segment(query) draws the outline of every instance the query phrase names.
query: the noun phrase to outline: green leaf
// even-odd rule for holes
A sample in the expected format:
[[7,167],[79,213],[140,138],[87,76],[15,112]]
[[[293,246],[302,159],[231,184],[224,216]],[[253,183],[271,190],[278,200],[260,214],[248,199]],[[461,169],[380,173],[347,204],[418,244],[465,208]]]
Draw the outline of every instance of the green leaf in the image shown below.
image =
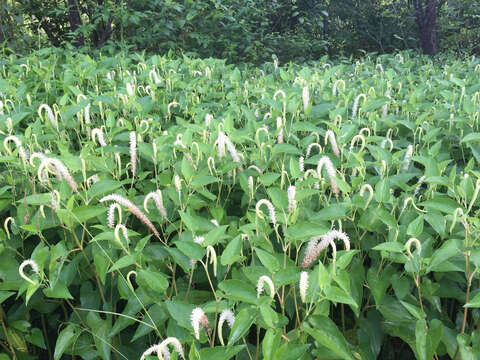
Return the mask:
[[101,195],[110,194],[115,190],[119,188],[123,185],[123,183],[115,180],[100,180],[92,185],[88,191],[88,198],[91,199],[93,198]]
[[480,133],[472,132],[474,133],[471,133],[462,138],[461,143],[467,142],[471,142],[480,141]]
[[390,179],[386,178],[381,180],[375,185],[374,197],[377,202],[381,203],[388,202],[390,198],[390,185],[389,180]]
[[319,343],[331,351],[339,357],[345,360],[355,360],[350,350],[347,342],[337,327],[329,317],[323,316],[313,316],[309,318],[310,325],[312,323],[313,328],[306,323],[302,324],[302,328]]
[[201,245],[194,242],[188,241],[178,241],[174,243],[177,248],[190,259],[197,260],[201,260],[205,255],[205,251],[203,247]]
[[278,261],[274,256],[267,252],[263,250],[258,248],[254,248],[256,253],[260,260],[262,264],[263,265],[271,272],[269,273],[274,273],[280,270],[280,265]]
[[253,304],[257,304],[257,295],[254,288],[249,284],[243,281],[235,279],[229,279],[221,282],[218,286],[225,294],[226,298],[237,301],[242,301]]
[[255,319],[256,315],[255,308],[247,307],[243,309],[236,315],[234,324],[230,332],[228,343],[229,346],[232,345],[241,338],[249,331],[252,324]]
[[423,232],[423,228],[424,220],[423,215],[420,215],[408,225],[407,230],[407,235],[408,235],[412,237],[417,237]]
[[75,331],[75,328],[73,324],[71,324],[62,330],[58,336],[55,347],[54,356],[54,360],[60,360],[60,359],[66,350],[68,349],[75,339],[76,335]]
[[397,253],[402,253],[404,249],[404,245],[399,243],[400,242],[386,242],[381,244],[380,244],[372,248],[372,250],[385,251]]
[[302,153],[299,149],[294,146],[290,144],[285,143],[281,143],[275,145],[272,150],[272,154],[279,154],[283,153],[296,155],[301,157]]
[[276,173],[265,173],[259,177],[259,180],[263,185],[268,186],[269,186],[275,182],[280,176],[280,174]]
[[277,350],[280,344],[281,337],[281,333],[279,332],[275,329],[269,328],[266,332],[262,341],[262,352],[264,359],[265,360],[273,360],[273,356]]
[[107,209],[103,207],[95,206],[89,206],[83,205],[85,206],[80,206],[73,209],[72,211],[73,217],[77,222],[81,223],[85,222],[90,219],[96,217],[105,213]]
[[210,348],[204,348],[200,349],[199,353],[201,359],[214,360],[227,360],[231,359],[238,353],[245,348],[246,345],[237,345],[235,346],[221,346]]
[[445,242],[439,249],[435,250],[428,266],[426,272],[435,271],[436,267],[452,257],[456,255],[461,253],[461,246],[460,240],[456,239],[450,239]]
[[137,283],[142,287],[149,288],[156,292],[160,293],[164,293],[167,288],[168,288],[169,284],[168,279],[167,281],[166,275],[160,272],[148,270],[142,270],[138,271],[136,278]]
[[46,296],[52,298],[69,299],[73,299],[73,298],[69,291],[67,287],[63,282],[59,281],[57,281],[53,289],[49,287],[49,288],[44,289],[43,292]]
[[242,239],[240,235],[238,235],[228,243],[228,244],[225,248],[221,256],[221,263],[223,266],[230,265],[242,259],[241,250],[242,252]]

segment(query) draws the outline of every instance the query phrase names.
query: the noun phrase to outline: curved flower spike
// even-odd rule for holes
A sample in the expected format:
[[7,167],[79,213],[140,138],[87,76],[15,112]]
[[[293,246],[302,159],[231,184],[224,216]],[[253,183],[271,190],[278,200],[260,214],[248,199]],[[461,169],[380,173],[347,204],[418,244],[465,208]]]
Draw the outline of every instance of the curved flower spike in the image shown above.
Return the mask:
[[[330,230],[326,235],[320,236],[312,237],[309,242],[302,262],[301,267],[306,268],[310,266],[317,258],[320,254],[329,244],[332,248],[333,256],[333,261],[336,262],[336,248],[335,244],[333,240],[337,239],[341,239],[344,244],[345,250],[350,250],[350,242],[347,234],[337,230]],[[317,242],[321,239],[320,243]]]
[[107,214],[107,223],[108,227],[113,228],[114,228],[115,224],[115,210],[117,210],[118,218],[118,223],[122,223],[122,210],[119,204],[115,202],[114,201],[109,207]]
[[122,231],[122,234],[126,241],[128,247],[129,242],[128,231],[125,225],[118,223],[115,228],[114,233],[115,240],[119,243],[122,248],[124,248],[124,246],[121,240],[120,235],[120,231]]
[[219,340],[222,346],[225,346],[222,333],[222,328],[225,321],[226,321],[231,330],[231,327],[232,329],[235,319],[235,317],[233,313],[230,309],[226,309],[221,312],[219,319],[218,326],[218,334]]
[[405,248],[409,256],[411,257],[413,256],[411,250],[412,243],[416,243],[415,244],[418,252],[421,253],[422,249],[422,246],[419,240],[415,238],[411,237],[407,242],[406,241]]
[[[449,231],[451,234],[456,224],[458,216],[463,216],[464,214],[462,209],[460,208],[456,208],[453,214],[453,217],[451,226],[449,230]],[[461,219],[460,220],[461,222]]]
[[339,192],[338,187],[334,179],[335,179],[336,175],[336,171],[334,167],[332,162],[328,156],[323,156],[319,161],[317,165],[317,174],[320,179],[321,179],[321,173],[323,166],[325,166],[327,173],[329,177],[331,187],[333,192],[335,196],[338,196]]
[[286,97],[286,95],[284,91],[280,89],[281,90],[277,90],[274,94],[273,99],[276,100],[277,95],[282,95],[283,99],[287,98]]
[[190,317],[192,328],[193,326],[195,338],[198,340],[200,339],[200,326],[201,326],[208,332],[210,328],[210,325],[208,319],[203,310],[200,307],[196,307],[192,312]]
[[38,275],[39,275],[39,269],[38,264],[34,261],[30,259],[23,261],[20,265],[18,270],[21,277],[28,282],[34,285],[37,284],[37,283],[26,276],[23,270],[26,266],[30,266],[34,272]]
[[413,145],[409,144],[411,145],[408,145],[404,158],[404,164],[402,168],[404,171],[408,170],[410,163],[411,157],[413,154]]
[[306,158],[307,160],[310,155],[311,151],[315,146],[317,148],[319,153],[323,152],[322,151],[322,148],[320,144],[315,142],[313,143],[312,143],[307,147],[305,159]]
[[276,220],[275,209],[273,205],[269,200],[265,199],[262,199],[257,202],[256,207],[256,216],[260,218],[264,218],[260,209],[261,205],[266,205],[268,209],[269,213],[270,220],[273,224],[275,227],[276,223]]
[[99,202],[110,201],[115,201],[121,205],[126,207],[142,222],[154,233],[156,237],[160,239],[160,235],[155,227],[144,213],[134,204],[130,200],[126,199],[119,195],[115,194],[111,194],[106,196],[99,200]]
[[337,144],[335,137],[335,135],[332,130],[328,130],[325,135],[325,145],[328,145],[329,140],[332,148],[332,150],[337,157],[341,156],[340,155],[340,151]]
[[277,117],[276,121],[277,131],[278,129],[277,143],[283,143],[283,130],[282,125],[283,127],[283,120],[281,117]]
[[207,261],[210,260],[210,264],[214,265],[213,266],[214,275],[216,278],[217,272],[217,258],[215,250],[212,245],[208,245],[206,249],[206,253]]
[[293,213],[295,210],[297,205],[297,201],[295,200],[296,190],[295,186],[294,185],[290,185],[287,190],[288,206],[288,211],[289,213]]
[[53,127],[56,127],[54,128],[58,129],[58,124],[56,119],[54,115],[51,107],[47,104],[41,104],[38,109],[38,113],[39,117],[43,120],[42,114],[42,110],[45,110],[48,118]]
[[11,141],[14,142],[16,146],[18,149],[18,155],[23,159],[21,160],[26,161],[26,154],[25,150],[22,145],[22,142],[16,136],[12,135],[10,135],[5,138],[3,142],[3,145],[8,154],[11,154],[12,152],[7,143]]
[[130,153],[130,162],[132,174],[133,177],[135,177],[136,173],[137,157],[137,153],[136,149],[137,145],[136,140],[136,133],[132,131],[129,135]]
[[383,148],[385,148],[386,144],[388,143],[390,147],[389,146],[389,151],[392,151],[393,147],[393,143],[391,139],[390,138],[386,138],[383,140],[382,141],[380,145]]
[[300,275],[299,287],[300,295],[302,302],[305,303],[306,301],[306,294],[308,287],[308,282],[309,276],[308,272],[304,271],[302,271]]
[[94,143],[97,137],[98,139],[98,141],[101,147],[107,146],[107,143],[105,142],[104,135],[101,129],[99,128],[94,128],[91,132],[91,136]]
[[361,100],[362,98],[365,103],[367,97],[366,96],[365,94],[361,93],[355,98],[354,103],[352,109],[352,118],[354,118],[357,116],[357,112],[359,103],[360,98]]
[[366,190],[370,191],[367,199],[365,208],[367,208],[373,197],[374,193],[374,191],[371,185],[367,183],[363,185],[362,186],[360,190],[360,196],[362,196],[363,197]]
[[178,339],[174,337],[168,337],[158,345],[157,351],[157,355],[159,360],[167,360],[169,359],[164,359],[163,354],[163,349],[167,348],[167,345],[173,345],[174,349],[175,349],[182,359],[185,359],[184,353],[182,347],[182,346]]
[[163,204],[163,200],[161,191],[159,190],[155,190],[157,191],[151,192],[145,197],[143,205],[144,209],[147,213],[149,213],[147,204],[149,200],[149,199],[153,199],[158,211],[163,216],[161,217],[167,218],[167,213],[165,208]]
[[304,110],[305,112],[309,104],[309,90],[308,86],[305,86],[302,90],[302,96],[303,102]]
[[360,134],[356,134],[352,139],[350,145],[350,149],[348,150],[352,151],[356,143],[356,142],[360,141],[361,142],[361,146],[359,152],[363,151],[363,148],[364,150],[366,144],[366,140],[364,136]]
[[4,229],[7,235],[8,240],[10,237],[10,232],[8,227],[9,223],[15,223],[15,222],[14,218],[10,216],[11,217],[7,217],[4,222]]
[[68,184],[73,192],[77,192],[77,184],[73,178],[70,174],[67,168],[60,160],[53,158],[48,158],[44,157],[38,169],[38,173],[39,179],[43,178],[42,174],[44,169],[48,171],[53,171],[60,180],[65,179]]
[[265,283],[268,285],[270,293],[270,297],[273,299],[275,294],[275,290],[273,282],[270,277],[266,276],[267,275],[263,275],[258,279],[257,286],[257,297],[258,299],[264,290],[264,285]]

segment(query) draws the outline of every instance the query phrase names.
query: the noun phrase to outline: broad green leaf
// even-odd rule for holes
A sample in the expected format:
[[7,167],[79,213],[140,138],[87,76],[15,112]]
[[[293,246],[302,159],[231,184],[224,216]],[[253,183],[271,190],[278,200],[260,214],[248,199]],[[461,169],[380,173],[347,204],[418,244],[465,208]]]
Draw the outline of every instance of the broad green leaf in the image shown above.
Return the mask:
[[335,324],[330,318],[323,316],[316,316],[314,317],[310,317],[309,321],[313,328],[306,323],[302,325],[303,330],[307,332],[311,336],[319,343],[330,350],[343,360],[353,360],[355,359],[350,350],[347,342]]
[[239,312],[235,317],[235,321],[231,330],[228,342],[228,346],[232,345],[246,335],[255,319],[256,312],[254,308],[246,307]]
[[227,280],[224,280],[218,284],[218,288],[224,292],[226,297],[231,300],[242,301],[253,304],[257,304],[257,295],[254,288],[249,284],[243,281],[235,279],[231,279]]
[[57,338],[56,345],[55,344],[54,359],[56,360],[60,360],[61,357],[74,341],[76,337],[75,328],[73,324],[70,324],[60,332]]
[[263,265],[271,272],[269,273],[274,273],[280,270],[280,265],[277,259],[272,255],[266,251],[263,250],[258,248],[255,248],[255,252],[259,258],[262,264]]

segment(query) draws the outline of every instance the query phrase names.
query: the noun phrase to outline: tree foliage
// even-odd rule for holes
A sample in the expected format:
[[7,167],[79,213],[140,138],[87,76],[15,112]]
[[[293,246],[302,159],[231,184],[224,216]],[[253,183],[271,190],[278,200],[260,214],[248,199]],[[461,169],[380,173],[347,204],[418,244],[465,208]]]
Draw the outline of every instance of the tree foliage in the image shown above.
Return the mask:
[[184,52],[201,57],[217,57],[236,62],[259,62],[271,59],[274,54],[282,61],[319,59],[322,55],[358,54],[362,51],[385,53],[405,49],[418,48],[432,54],[437,51],[452,50],[467,54],[480,53],[480,23],[479,18],[480,0],[329,0],[325,1],[303,0],[95,0],[57,0],[53,1],[33,0],[3,0],[0,4],[0,40],[16,51],[49,45],[58,46],[85,46],[90,49],[100,49],[106,45],[153,53]]

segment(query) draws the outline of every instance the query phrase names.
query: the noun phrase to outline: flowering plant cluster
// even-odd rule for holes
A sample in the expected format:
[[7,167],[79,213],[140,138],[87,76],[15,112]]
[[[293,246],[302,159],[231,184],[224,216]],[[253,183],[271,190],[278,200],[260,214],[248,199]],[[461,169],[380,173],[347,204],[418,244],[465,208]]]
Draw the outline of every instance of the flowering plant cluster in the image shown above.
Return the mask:
[[11,57],[1,64],[0,129],[0,343],[7,359],[262,359],[441,359],[472,359],[479,354],[480,260],[479,238],[480,141],[480,61],[447,59],[444,67],[406,53],[347,62],[320,62],[305,66],[266,64],[260,68],[238,69],[219,60],[144,58],[140,54],[121,60],[41,52],[29,57]]

